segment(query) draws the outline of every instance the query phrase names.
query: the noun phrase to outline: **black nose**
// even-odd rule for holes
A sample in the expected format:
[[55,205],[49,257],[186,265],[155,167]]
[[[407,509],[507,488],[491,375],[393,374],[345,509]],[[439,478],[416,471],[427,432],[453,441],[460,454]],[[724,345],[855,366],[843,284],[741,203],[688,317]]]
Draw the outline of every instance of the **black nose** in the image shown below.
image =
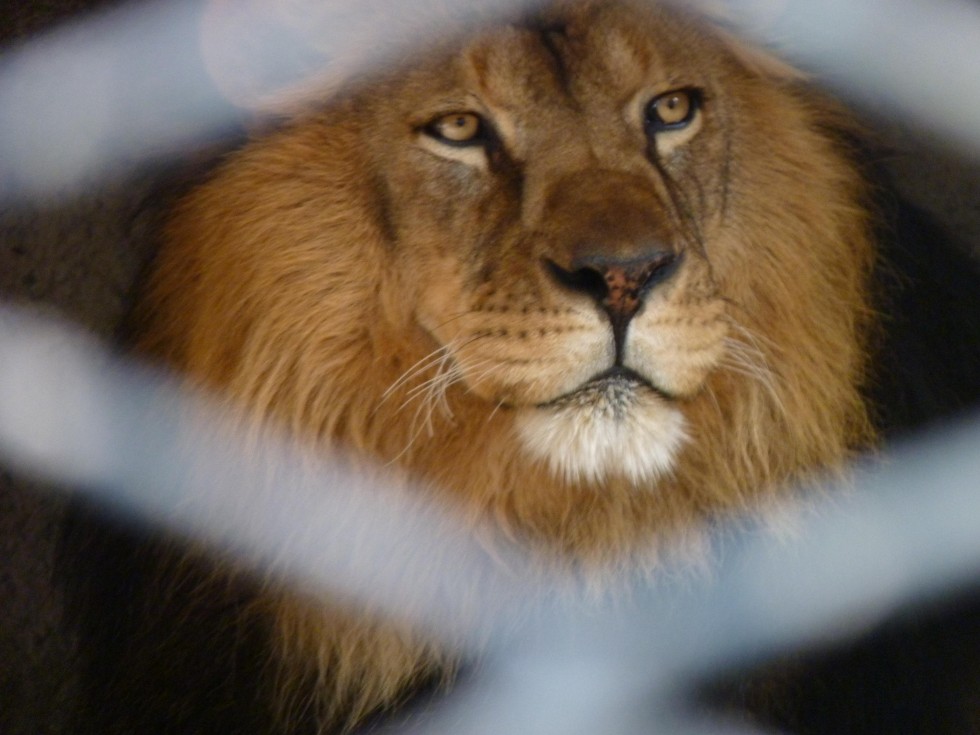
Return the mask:
[[615,329],[622,330],[640,309],[647,294],[658,284],[668,279],[675,272],[680,261],[679,255],[669,250],[659,249],[643,253],[640,257],[624,259],[594,254],[574,259],[567,269],[550,260],[546,261],[547,268],[558,283],[568,289],[588,295],[606,311]]

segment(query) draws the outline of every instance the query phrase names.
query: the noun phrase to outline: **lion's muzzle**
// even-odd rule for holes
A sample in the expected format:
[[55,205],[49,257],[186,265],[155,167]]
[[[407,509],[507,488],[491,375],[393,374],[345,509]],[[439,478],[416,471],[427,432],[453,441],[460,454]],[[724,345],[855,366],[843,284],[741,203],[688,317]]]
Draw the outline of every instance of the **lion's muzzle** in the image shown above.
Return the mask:
[[677,269],[682,259],[680,255],[656,245],[641,251],[637,257],[626,259],[608,255],[600,245],[586,255],[577,258],[573,261],[571,270],[566,270],[552,261],[546,259],[546,267],[555,280],[566,289],[586,294],[594,300],[608,316],[613,329],[616,344],[617,364],[621,364],[621,356],[627,328],[631,319],[640,311],[646,296],[655,286],[669,279]]

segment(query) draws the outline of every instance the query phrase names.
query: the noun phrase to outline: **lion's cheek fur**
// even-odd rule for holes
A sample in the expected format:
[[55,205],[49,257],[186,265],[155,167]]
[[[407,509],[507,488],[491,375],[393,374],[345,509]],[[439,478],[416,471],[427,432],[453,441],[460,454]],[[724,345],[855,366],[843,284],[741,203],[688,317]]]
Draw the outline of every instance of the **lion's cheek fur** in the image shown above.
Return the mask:
[[[730,483],[718,477],[698,484],[738,497],[754,489],[799,478],[814,467],[837,468],[854,450],[873,443],[873,433],[861,392],[865,379],[868,331],[872,319],[868,281],[874,258],[868,218],[858,207],[868,194],[853,167],[826,138],[812,131],[806,119],[781,119],[787,112],[775,111],[773,123],[799,131],[795,137],[775,136],[779,166],[767,168],[763,151],[746,142],[746,154],[760,157],[759,171],[746,182],[747,189],[733,196],[752,196],[755,206],[746,207],[738,223],[717,233],[710,246],[714,274],[723,297],[739,307],[731,312],[736,327],[731,336],[760,357],[761,374],[745,376],[745,365],[734,364],[711,379],[722,410],[698,404],[699,419],[692,418],[692,433],[726,438],[717,447],[729,446]],[[693,442],[691,452],[703,455],[714,444]],[[721,457],[697,459],[695,465],[716,466]]]

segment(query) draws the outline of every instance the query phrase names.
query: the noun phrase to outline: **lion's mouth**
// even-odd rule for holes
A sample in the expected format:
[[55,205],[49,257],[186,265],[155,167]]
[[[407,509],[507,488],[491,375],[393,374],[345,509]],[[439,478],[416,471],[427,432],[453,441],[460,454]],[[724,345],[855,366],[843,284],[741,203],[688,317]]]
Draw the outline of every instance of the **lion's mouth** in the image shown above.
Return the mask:
[[519,414],[518,430],[526,451],[532,456],[546,463],[555,475],[571,482],[599,482],[614,476],[624,477],[635,483],[653,486],[656,480],[673,469],[677,455],[687,438],[684,416],[673,398],[636,372],[622,367],[615,367],[593,377],[576,389],[551,401]]
[[559,408],[578,407],[601,411],[615,418],[623,418],[636,404],[643,393],[653,393],[668,401],[674,401],[673,397],[633,370],[620,366],[615,366],[594,376],[577,388],[552,400],[539,405],[540,408]]

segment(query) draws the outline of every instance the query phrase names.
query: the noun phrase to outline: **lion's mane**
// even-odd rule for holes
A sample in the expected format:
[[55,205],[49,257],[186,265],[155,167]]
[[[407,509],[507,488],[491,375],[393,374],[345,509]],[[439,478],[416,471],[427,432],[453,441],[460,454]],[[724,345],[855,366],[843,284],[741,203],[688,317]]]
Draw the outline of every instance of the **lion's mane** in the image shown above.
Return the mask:
[[[862,392],[872,323],[868,281],[874,258],[864,181],[839,131],[848,126],[843,116],[793,77],[679,16],[616,4],[590,3],[533,26],[490,31],[460,44],[450,63],[442,55],[378,77],[238,151],[177,207],[141,308],[141,350],[246,408],[251,417],[273,420],[304,442],[345,449],[390,465],[475,524],[491,522],[551,568],[583,570],[591,580],[633,567],[652,568],[664,542],[688,535],[716,515],[760,507],[787,485],[842,462],[874,440]],[[534,163],[535,151],[520,155],[520,163],[469,162],[414,118],[408,127],[436,152],[411,153],[398,125],[430,104],[427,81],[478,77],[486,107],[510,108],[527,75],[547,76],[528,61],[527,46],[543,36],[567,93],[593,100],[603,57],[627,64],[669,64],[676,55],[689,60],[704,91],[703,129],[655,165],[680,181],[689,169],[696,186],[673,198],[685,215],[667,229],[696,228],[702,252],[689,255],[682,267],[702,274],[666,288],[660,322],[645,329],[685,344],[706,339],[718,347],[675,392],[679,427],[660,470],[562,473],[529,448],[521,432],[550,422],[520,424],[520,404],[453,365],[468,359],[426,314],[445,309],[445,321],[461,320],[460,294],[477,294],[485,332],[508,348],[547,353],[562,330],[577,325],[551,313],[535,317],[507,284],[537,265],[521,248],[474,254],[468,241],[489,242],[486,227],[502,233],[515,196],[531,203],[535,182],[560,175],[554,162],[522,180],[522,193],[488,193],[479,175]],[[323,720],[356,719],[398,698],[406,682],[439,666],[442,655],[411,634],[275,590],[268,601],[279,616],[284,658],[306,673],[320,670]],[[567,296],[552,284],[540,287],[549,306]],[[543,220],[535,232],[562,232],[567,223]],[[455,200],[438,187],[439,177],[451,176]],[[684,70],[663,74],[686,82]]]

